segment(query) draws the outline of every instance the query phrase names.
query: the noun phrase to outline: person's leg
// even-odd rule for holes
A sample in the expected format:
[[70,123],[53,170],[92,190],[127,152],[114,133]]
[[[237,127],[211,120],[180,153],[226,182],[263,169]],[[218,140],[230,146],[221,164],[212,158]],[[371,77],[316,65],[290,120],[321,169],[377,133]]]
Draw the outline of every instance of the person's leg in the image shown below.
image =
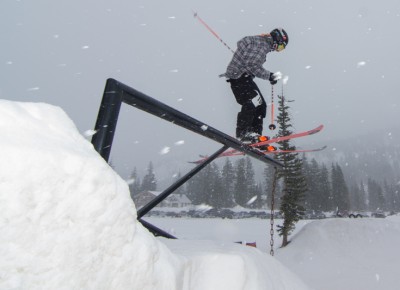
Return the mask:
[[236,138],[243,139],[247,134],[252,132],[253,121],[255,114],[255,107],[251,100],[258,94],[254,88],[254,83],[251,76],[244,75],[237,79],[230,79],[229,81],[231,84],[231,88],[236,100],[242,106],[241,111],[237,114],[237,119]]
[[261,104],[256,107],[255,108],[253,114],[253,121],[251,127],[253,132],[258,133],[256,134],[262,135],[263,129],[263,122],[266,115],[266,104],[263,98],[261,98]]
[[253,89],[257,92],[257,96],[253,98],[253,103],[255,106],[252,125],[251,126],[251,130],[256,133],[260,135],[262,135],[263,127],[263,120],[266,116],[266,113],[267,105],[256,83],[252,80]]
[[249,100],[243,104],[241,110],[238,114],[237,116],[236,137],[241,140],[245,139],[248,135],[250,133],[254,132],[253,129],[254,117],[256,108],[255,108],[253,103]]

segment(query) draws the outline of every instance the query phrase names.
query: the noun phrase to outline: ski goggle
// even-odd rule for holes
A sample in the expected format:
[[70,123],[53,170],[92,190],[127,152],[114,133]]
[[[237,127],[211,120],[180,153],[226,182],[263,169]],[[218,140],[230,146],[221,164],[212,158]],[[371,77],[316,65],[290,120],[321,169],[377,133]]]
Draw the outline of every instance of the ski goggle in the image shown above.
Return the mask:
[[286,45],[283,43],[279,43],[281,44],[277,44],[275,50],[279,52],[283,50],[284,50]]

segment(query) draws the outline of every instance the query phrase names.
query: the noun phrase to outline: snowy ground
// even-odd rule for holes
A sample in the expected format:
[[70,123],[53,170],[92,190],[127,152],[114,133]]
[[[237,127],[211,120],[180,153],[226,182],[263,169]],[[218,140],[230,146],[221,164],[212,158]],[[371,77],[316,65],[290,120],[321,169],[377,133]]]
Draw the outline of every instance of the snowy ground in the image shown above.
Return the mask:
[[[275,235],[275,258],[296,274],[309,286],[313,289],[335,290],[340,289],[361,289],[365,290],[380,289],[399,289],[400,280],[399,275],[400,252],[397,248],[400,242],[400,216],[392,216],[384,219],[369,218],[357,219],[340,219],[336,218],[321,220],[299,222],[292,237],[292,242],[284,249],[279,248],[281,239]],[[251,219],[230,220],[226,219],[194,219],[152,218],[145,219],[184,240],[213,240],[224,244],[230,241],[256,242],[258,249],[262,252],[270,252],[269,220]],[[277,220],[275,224],[280,224],[282,220]],[[167,246],[172,242],[166,241]]]
[[21,103],[0,100],[0,289],[53,289],[108,289],[135,289],[139,290],[154,289],[193,289],[197,290],[216,289],[308,289],[300,280],[277,260],[257,250],[232,243],[224,245],[215,242],[177,241],[167,246],[156,239],[136,221],[136,209],[131,199],[127,185],[95,151],[90,143],[77,130],[73,123],[60,108],[45,104]]
[[[268,254],[268,220],[148,219],[152,222],[183,238],[179,240],[156,239],[136,221],[136,209],[130,198],[127,185],[95,151],[92,146],[77,130],[73,123],[60,108],[45,104],[21,103],[0,100],[0,289],[141,289],[188,289],[192,290],[225,289],[233,290],[328,289],[398,289],[400,252],[396,249],[400,243],[400,216],[383,219],[333,219],[310,222],[301,222],[289,246],[284,249],[276,249],[275,258]],[[258,248],[243,246],[233,242],[238,241],[257,242]]]

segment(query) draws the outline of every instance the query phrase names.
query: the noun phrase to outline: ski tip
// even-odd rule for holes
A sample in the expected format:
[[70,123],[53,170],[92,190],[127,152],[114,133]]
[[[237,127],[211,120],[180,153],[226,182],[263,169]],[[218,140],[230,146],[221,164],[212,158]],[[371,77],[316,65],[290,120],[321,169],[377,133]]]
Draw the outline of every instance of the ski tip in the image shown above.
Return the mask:
[[310,131],[309,135],[310,135],[320,132],[324,127],[324,125],[322,124],[320,125],[314,129]]

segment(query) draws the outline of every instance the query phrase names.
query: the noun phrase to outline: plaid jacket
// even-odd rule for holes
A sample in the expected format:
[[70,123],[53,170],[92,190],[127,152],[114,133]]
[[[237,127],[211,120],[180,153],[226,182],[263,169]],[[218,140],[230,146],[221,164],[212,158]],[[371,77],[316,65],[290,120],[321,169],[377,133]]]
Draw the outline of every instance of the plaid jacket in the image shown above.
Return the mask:
[[224,76],[228,78],[235,79],[239,78],[243,73],[247,73],[255,76],[262,79],[268,80],[270,75],[269,71],[263,68],[263,64],[265,63],[267,54],[271,51],[272,41],[271,37],[258,35],[256,36],[247,36],[238,41],[237,45],[237,49],[233,56],[233,57],[229,64],[226,73],[219,76]]

